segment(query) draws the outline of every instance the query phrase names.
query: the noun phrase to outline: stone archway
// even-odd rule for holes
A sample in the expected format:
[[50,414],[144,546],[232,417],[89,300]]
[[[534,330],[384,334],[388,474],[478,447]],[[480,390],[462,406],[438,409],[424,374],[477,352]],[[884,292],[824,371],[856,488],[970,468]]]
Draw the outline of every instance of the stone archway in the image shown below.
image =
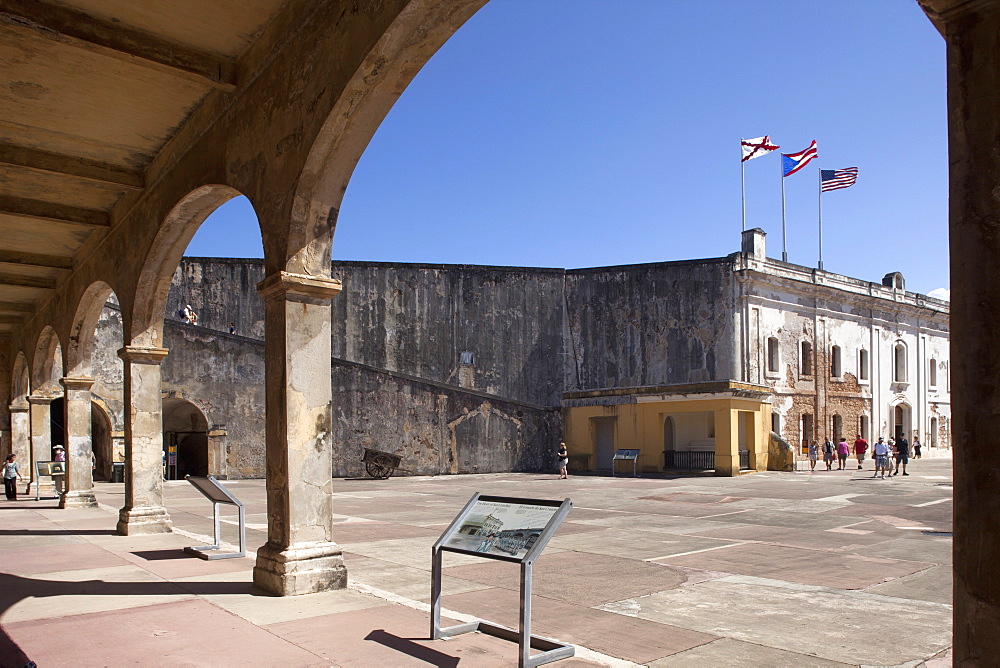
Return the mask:
[[204,413],[193,403],[184,399],[166,397],[163,401],[163,443],[166,466],[166,478],[170,480],[183,479],[186,475],[205,476],[210,475],[208,439],[209,425]]

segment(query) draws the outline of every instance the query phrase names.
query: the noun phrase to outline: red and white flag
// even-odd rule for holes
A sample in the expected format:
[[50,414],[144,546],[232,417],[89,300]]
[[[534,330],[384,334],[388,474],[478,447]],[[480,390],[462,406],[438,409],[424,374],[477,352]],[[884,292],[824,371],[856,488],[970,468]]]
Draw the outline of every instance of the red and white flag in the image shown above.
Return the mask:
[[766,135],[762,137],[741,140],[742,154],[741,163],[751,159],[763,156],[780,148],[780,146],[771,143],[770,137]]

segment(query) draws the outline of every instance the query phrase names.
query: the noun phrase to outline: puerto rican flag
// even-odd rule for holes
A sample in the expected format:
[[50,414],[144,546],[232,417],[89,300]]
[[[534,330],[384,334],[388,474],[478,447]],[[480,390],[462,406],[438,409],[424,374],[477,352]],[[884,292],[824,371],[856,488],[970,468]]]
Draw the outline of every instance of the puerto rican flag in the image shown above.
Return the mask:
[[786,177],[797,172],[807,165],[812,160],[818,157],[817,144],[814,139],[807,149],[793,154],[782,154],[782,176]]

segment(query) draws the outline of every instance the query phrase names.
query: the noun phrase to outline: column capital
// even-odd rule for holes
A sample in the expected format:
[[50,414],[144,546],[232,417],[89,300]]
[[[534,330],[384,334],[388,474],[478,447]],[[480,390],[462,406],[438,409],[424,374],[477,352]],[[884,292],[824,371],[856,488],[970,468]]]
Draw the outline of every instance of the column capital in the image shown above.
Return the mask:
[[297,300],[326,301],[330,300],[342,290],[342,281],[326,277],[312,276],[281,271],[266,278],[256,286],[259,293],[265,301],[278,300],[287,300],[291,297]]
[[125,346],[118,351],[118,356],[123,360],[130,363],[138,364],[159,365],[167,355],[169,350],[165,348],[137,346]]
[[41,405],[48,406],[59,397],[54,396],[34,395],[29,395],[27,399],[29,404],[34,405]]
[[15,402],[10,404],[8,408],[11,413],[18,413],[27,412],[30,410],[30,406],[26,403]]
[[60,382],[66,390],[89,390],[95,382],[93,378],[85,377],[62,377]]

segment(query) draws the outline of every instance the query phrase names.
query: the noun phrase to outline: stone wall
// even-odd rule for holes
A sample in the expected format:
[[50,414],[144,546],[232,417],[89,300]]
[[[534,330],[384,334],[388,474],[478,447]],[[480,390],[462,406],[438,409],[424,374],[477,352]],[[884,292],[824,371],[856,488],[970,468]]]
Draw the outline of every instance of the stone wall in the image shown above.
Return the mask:
[[408,472],[427,475],[447,473],[476,473],[551,470],[561,434],[561,414],[559,409],[547,409],[375,369],[362,365],[335,361],[333,373],[335,476],[365,475],[361,457],[365,446],[402,456],[401,467]]
[[690,383],[732,378],[732,360],[735,356],[734,309],[732,259],[714,259],[567,271],[566,299],[569,331],[569,387],[574,390]]
[[[381,263],[342,262],[334,264],[333,275],[343,281],[344,290],[333,302],[333,353],[335,357],[436,382],[458,385],[526,403],[555,406],[561,401],[564,348],[563,305],[563,270]],[[471,353],[472,364],[462,365],[462,352]]]

